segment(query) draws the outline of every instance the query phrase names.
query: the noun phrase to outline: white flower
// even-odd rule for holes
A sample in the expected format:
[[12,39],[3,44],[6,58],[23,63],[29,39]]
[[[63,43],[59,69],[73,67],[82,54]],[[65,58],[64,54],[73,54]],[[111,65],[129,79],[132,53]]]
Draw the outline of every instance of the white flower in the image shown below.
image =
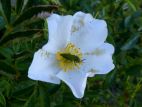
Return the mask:
[[34,80],[36,80],[48,82],[56,84],[60,84],[60,80],[64,81],[70,88],[72,91],[75,97],[79,98],[83,98],[84,92],[86,85],[87,77],[92,77],[96,74],[105,74],[111,71],[114,67],[113,61],[112,59],[112,55],[114,52],[114,47],[110,44],[105,42],[108,32],[106,23],[104,20],[94,19],[90,14],[86,14],[82,12],[77,12],[74,16],[69,15],[65,16],[61,16],[56,14],[52,14],[47,20],[48,24],[49,36],[49,40],[47,44],[43,46],[43,48],[38,50],[34,55],[34,57],[31,65],[28,72],[28,77]]

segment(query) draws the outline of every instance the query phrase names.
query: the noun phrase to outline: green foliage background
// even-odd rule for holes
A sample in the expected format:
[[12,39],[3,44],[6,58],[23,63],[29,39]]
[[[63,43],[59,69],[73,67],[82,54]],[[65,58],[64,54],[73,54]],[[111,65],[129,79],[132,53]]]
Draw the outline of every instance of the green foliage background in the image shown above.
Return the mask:
[[[15,0],[0,0],[0,107],[142,107],[142,1],[140,0],[18,0],[14,3]],[[35,51],[42,47],[48,40],[48,33],[47,24],[44,18],[39,17],[38,14],[44,11],[45,12],[53,12],[64,15],[69,14],[73,14],[78,11],[90,13],[96,18],[102,19],[106,20],[108,25],[109,33],[107,41],[115,46],[114,62],[116,67],[113,71],[106,75],[97,75],[93,78],[89,78],[88,81],[87,86],[84,97],[81,99],[76,99],[72,94],[69,88],[63,83],[59,85],[30,80],[27,76],[28,68],[32,60],[33,55]]]

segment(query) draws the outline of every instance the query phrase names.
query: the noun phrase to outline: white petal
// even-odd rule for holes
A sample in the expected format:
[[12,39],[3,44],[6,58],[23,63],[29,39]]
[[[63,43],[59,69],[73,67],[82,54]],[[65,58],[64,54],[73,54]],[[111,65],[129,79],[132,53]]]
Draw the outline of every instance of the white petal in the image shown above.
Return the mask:
[[108,43],[103,43],[100,47],[96,48],[102,51],[103,53],[108,54],[113,54],[114,52],[114,46]]
[[80,11],[76,13],[73,15],[73,25],[76,24],[74,25],[81,24],[80,22],[82,22],[82,24],[85,24],[91,22],[93,20],[94,20],[91,14],[87,14]]
[[89,72],[88,73],[89,77],[93,77],[96,74],[103,74],[107,73],[113,69],[114,67],[113,61],[112,58],[112,54],[114,53],[114,49],[113,45],[112,45],[108,43],[103,43],[102,45],[97,48],[93,51],[89,53],[85,53],[83,58],[84,60],[83,66],[81,66],[81,70]]
[[58,73],[59,69],[57,66],[57,62],[54,55],[47,53],[44,51],[40,49],[40,50],[37,51],[34,55],[33,61],[32,62],[29,68],[28,75],[28,77],[34,80],[37,80],[51,83],[58,84],[60,83],[60,81],[55,75]]
[[[89,73],[88,71],[89,77],[93,77],[96,74],[104,74],[110,71],[114,68],[114,66],[112,58],[112,54],[114,53],[114,49],[113,45],[112,45],[108,43],[103,43],[100,47],[96,48],[93,52],[87,53],[84,55],[84,60],[85,58],[84,62],[83,67],[81,67],[82,70],[89,71]],[[108,67],[105,67],[104,66],[106,65]],[[105,70],[102,69],[104,67],[104,68],[105,69]]]
[[103,54],[108,54],[112,55],[114,53],[114,49],[113,45],[112,45],[108,43],[104,43],[98,47],[91,52],[85,53],[88,54],[92,55],[90,54],[94,55],[99,56]]
[[72,91],[75,97],[80,98],[82,98],[83,97],[85,88],[86,88],[87,74],[83,73],[79,71],[70,71],[66,72],[62,71],[61,72],[57,74],[57,77],[64,81],[70,88]]
[[86,60],[88,60],[87,64],[90,65],[90,73],[91,71],[90,76],[92,75],[93,77],[93,74],[105,74],[109,72],[113,69],[114,69],[114,63],[113,65],[112,55],[108,54],[104,54],[100,55],[99,56],[97,55],[88,55],[86,56]]
[[69,41],[71,30],[72,25],[73,17],[69,15],[67,16],[60,16],[56,14],[52,14],[47,20],[48,24],[49,37],[49,41],[48,44],[43,47],[44,50],[47,50],[53,53],[55,53],[59,50],[65,47],[67,43],[67,41]]
[[93,18],[91,14],[82,12],[83,11],[79,11],[77,12],[72,16],[75,18],[79,17],[77,18],[87,19],[84,21],[88,21],[86,20],[90,21],[91,20],[87,20],[89,19],[93,20],[91,19]]
[[71,40],[71,42],[75,44],[79,49],[80,47],[82,51],[85,52],[93,51],[96,48],[102,44],[103,44],[103,43],[106,39],[108,33],[107,26],[106,22],[103,20],[94,19],[92,22],[87,23],[78,31],[74,33],[72,33]]

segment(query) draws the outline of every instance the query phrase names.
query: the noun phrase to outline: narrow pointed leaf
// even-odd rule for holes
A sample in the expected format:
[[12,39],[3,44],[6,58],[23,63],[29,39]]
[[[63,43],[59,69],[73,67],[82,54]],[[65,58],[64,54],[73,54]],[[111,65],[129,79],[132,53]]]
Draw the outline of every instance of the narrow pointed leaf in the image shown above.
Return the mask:
[[35,29],[37,30],[29,30],[17,32],[12,33],[8,35],[0,41],[0,45],[1,44],[5,43],[14,39],[25,37],[30,38],[31,37],[35,34],[39,32],[42,32],[42,30],[41,30]]
[[24,0],[17,0],[16,3],[16,12],[19,13],[21,12],[24,2]]
[[134,47],[134,46],[137,42],[140,36],[141,35],[137,34],[133,36],[129,39],[128,40],[122,47],[121,50],[125,50],[125,51],[130,49]]
[[1,92],[0,95],[0,106],[2,107],[6,107],[6,102],[5,98]]
[[11,0],[1,0],[2,8],[5,15],[6,19],[8,23],[10,22],[11,14]]
[[45,90],[44,88],[40,86],[39,89],[39,98],[38,96],[39,100],[38,98],[39,104],[38,102],[39,106],[44,107],[50,107],[50,103],[49,96],[46,88]]
[[45,12],[50,12],[52,10],[57,9],[57,6],[47,5],[42,5],[38,6],[35,6],[28,9],[20,15],[14,23],[13,25],[16,26],[16,25],[21,23],[24,22],[24,21],[29,19],[33,17],[34,15],[35,17],[38,13]]

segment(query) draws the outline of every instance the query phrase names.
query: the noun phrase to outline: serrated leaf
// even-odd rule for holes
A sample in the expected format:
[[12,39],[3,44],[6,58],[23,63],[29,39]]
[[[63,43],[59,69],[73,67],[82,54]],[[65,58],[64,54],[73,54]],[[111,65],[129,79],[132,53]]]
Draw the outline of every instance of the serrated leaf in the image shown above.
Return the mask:
[[11,14],[11,0],[1,0],[2,8],[8,23],[10,22]]
[[16,32],[14,32],[6,36],[4,37],[6,38],[1,39],[0,44],[1,44],[5,43],[14,39],[25,37],[29,38],[33,36],[35,34],[39,32],[42,32],[42,30],[38,29],[34,29],[32,30],[28,30]]
[[16,26],[16,25],[21,23],[31,18],[39,13],[44,12],[50,12],[52,10],[57,9],[57,6],[47,5],[41,5],[39,6],[35,6],[28,9],[19,16],[16,20],[13,25]]

